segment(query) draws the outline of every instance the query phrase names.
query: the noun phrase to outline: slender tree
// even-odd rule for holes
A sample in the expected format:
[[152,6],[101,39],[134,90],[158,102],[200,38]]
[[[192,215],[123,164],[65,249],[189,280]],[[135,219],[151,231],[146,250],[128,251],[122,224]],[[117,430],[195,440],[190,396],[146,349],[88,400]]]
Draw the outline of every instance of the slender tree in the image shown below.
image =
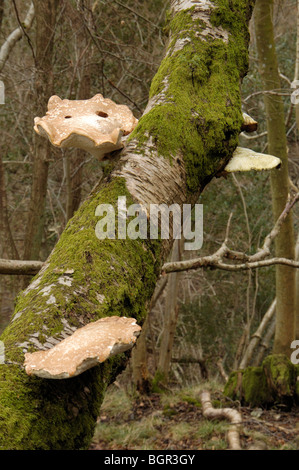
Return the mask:
[[[297,30],[296,53],[295,68],[294,79],[294,84],[298,89],[299,71],[299,1],[297,1]],[[296,272],[296,293],[295,316],[295,331],[296,339],[299,339],[299,269]],[[297,129],[297,136],[299,133],[299,102],[296,98],[295,108],[295,112]],[[296,260],[299,261],[299,234],[298,232],[296,243]]]
[[[276,94],[264,93],[264,99],[266,112],[268,139],[268,152],[279,157],[282,161],[280,172],[271,172],[271,185],[273,214],[275,221],[284,209],[289,193],[289,185],[288,164],[284,109],[281,97]],[[279,90],[281,87],[276,53],[272,18],[273,0],[257,0],[254,12],[254,19],[257,47],[263,88],[264,92]],[[295,323],[294,319],[295,297],[295,270],[286,266],[277,265],[276,270],[276,326],[273,352],[285,354],[290,357],[291,352],[290,345],[294,338],[294,331]],[[294,259],[294,235],[292,214],[287,219],[275,241],[276,256]]]
[[[167,385],[169,377],[174,339],[177,324],[178,314],[178,284],[180,275],[177,271],[168,275],[169,277],[167,286],[163,321],[164,319],[164,325],[160,343],[158,365],[157,363],[156,380]],[[183,244],[183,240],[175,240],[173,247],[171,259],[172,262],[180,261],[182,257]]]
[[[78,78],[77,99],[88,99],[90,96],[91,82],[90,63],[92,60],[92,53],[93,47],[90,36],[86,31],[86,26],[90,28],[90,19],[83,8],[83,3],[88,13],[91,9],[90,2],[82,2],[83,1],[77,3],[78,9],[72,19],[72,23],[77,29],[78,33],[77,35],[76,54],[78,58],[78,63],[77,72]],[[81,202],[81,188],[83,181],[83,164],[86,157],[86,153],[79,149],[75,151],[75,156],[73,160],[72,158],[70,181],[71,181],[70,188],[71,191],[69,199],[69,203],[67,213],[68,219],[73,216],[74,213],[78,208]]]
[[[35,84],[34,88],[35,112],[35,116],[42,116],[46,108],[49,97],[53,94],[53,74],[52,65],[55,28],[57,9],[59,4],[58,0],[46,0],[42,2],[36,0],[34,3],[36,19],[36,37],[35,60]],[[32,188],[25,236],[24,249],[24,259],[30,260],[34,259],[38,260],[42,241],[45,213],[44,209],[47,189],[48,170],[51,151],[49,142],[37,135],[34,136],[34,161],[32,179]]]

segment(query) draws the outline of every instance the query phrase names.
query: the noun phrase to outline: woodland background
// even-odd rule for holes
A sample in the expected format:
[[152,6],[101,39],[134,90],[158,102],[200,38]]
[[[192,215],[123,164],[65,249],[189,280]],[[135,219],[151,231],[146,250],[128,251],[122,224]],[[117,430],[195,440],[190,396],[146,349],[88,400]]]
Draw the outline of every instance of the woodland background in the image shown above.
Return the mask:
[[[59,238],[69,219],[107,169],[89,155],[73,150],[62,151],[48,146],[43,166],[43,184],[39,191],[45,191],[45,205],[38,222],[40,231],[32,237],[30,212],[33,182],[33,164],[35,152],[34,117],[44,115],[48,98],[52,93],[70,99],[84,99],[100,93],[120,104],[128,105],[136,117],[140,117],[148,101],[149,86],[162,58],[166,39],[164,25],[167,4],[162,0],[140,1],[136,0],[110,1],[92,0],[80,1],[64,0],[59,2],[51,51],[43,47],[43,37],[36,51],[34,23],[12,50],[5,64],[0,69],[0,79],[5,83],[5,104],[0,106],[0,258],[45,260]],[[235,273],[201,269],[180,274],[176,293],[178,318],[167,390],[180,390],[180,395],[166,399],[162,407],[164,416],[174,416],[181,405],[183,415],[195,416],[196,402],[193,391],[205,378],[221,382],[225,374],[238,367],[251,333],[255,331],[275,297],[275,267],[267,267],[259,270]],[[212,180],[198,201],[204,205],[204,243],[199,255],[212,254],[223,242],[229,216],[233,212],[230,234],[230,248],[253,254],[272,226],[271,200],[269,174],[251,172]],[[282,89],[274,90],[283,98],[286,120],[290,177],[296,187],[299,179],[299,158],[296,122],[291,100],[296,51],[296,0],[280,0],[275,2],[273,18]],[[266,153],[267,141],[264,103],[258,64],[254,30],[251,22],[250,70],[242,85],[242,108],[260,123],[257,133],[240,137],[241,145]],[[114,404],[109,404],[112,415],[128,421],[142,415],[144,410],[155,407],[135,396],[132,390],[132,367],[130,363],[115,386],[114,394],[121,393]],[[159,355],[166,294],[165,289],[149,315],[146,339],[148,368],[154,375]],[[0,275],[0,333],[4,330],[13,311],[15,296],[29,283],[30,277]],[[31,2],[0,0],[0,45],[26,16]],[[36,62],[48,61],[47,90],[52,92],[45,97],[45,86],[40,83],[45,77],[36,77]],[[179,420],[176,437],[177,447],[191,429]],[[256,362],[272,350],[271,338],[255,355]],[[278,437],[284,442],[271,444],[297,446],[295,437],[286,435]],[[152,421],[145,426],[145,438],[156,439]],[[105,407],[98,424],[105,426],[110,409]],[[298,210],[295,206],[294,219],[296,237],[299,229]],[[224,446],[220,436],[217,442],[210,441],[210,447]],[[103,445],[112,439],[117,449],[117,431]],[[169,442],[175,442],[173,430],[169,434]],[[205,432],[210,439],[215,427]],[[197,437],[199,441],[206,435],[203,430]],[[182,401],[182,391],[188,389]],[[188,258],[198,253],[187,253]],[[135,401],[132,413],[132,395]],[[133,440],[126,444],[133,447]],[[39,202],[41,194],[35,194]],[[224,430],[220,426],[219,437]]]

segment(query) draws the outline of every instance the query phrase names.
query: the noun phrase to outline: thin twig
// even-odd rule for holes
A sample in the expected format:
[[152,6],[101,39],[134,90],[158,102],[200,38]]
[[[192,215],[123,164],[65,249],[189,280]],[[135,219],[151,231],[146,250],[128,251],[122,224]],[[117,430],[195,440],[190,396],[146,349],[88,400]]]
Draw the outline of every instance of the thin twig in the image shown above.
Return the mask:
[[34,19],[35,13],[33,2],[31,2],[30,6],[23,24],[19,25],[7,38],[3,44],[0,49],[0,72],[1,72],[8,58],[11,51],[17,42],[17,41],[21,39],[22,35],[24,32],[24,26],[28,32],[31,26]]
[[[25,23],[23,24],[20,19],[17,7],[15,1],[16,0],[13,0],[13,4],[17,20],[20,27],[26,37],[30,48],[32,52],[32,55],[35,63],[35,54],[33,46],[30,38],[26,30],[26,26],[27,27]],[[33,5],[33,2],[32,3]]]

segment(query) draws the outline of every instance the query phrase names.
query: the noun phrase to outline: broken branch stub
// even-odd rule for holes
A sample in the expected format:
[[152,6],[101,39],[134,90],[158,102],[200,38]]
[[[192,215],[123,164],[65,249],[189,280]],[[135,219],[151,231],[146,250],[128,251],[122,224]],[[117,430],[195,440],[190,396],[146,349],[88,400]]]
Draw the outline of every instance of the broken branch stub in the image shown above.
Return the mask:
[[98,320],[78,329],[70,336],[59,343],[49,350],[26,353],[24,364],[25,370],[28,375],[35,375],[43,378],[58,379],[63,379],[76,376],[89,369],[97,365],[112,356],[123,352],[133,347],[142,327],[136,324],[136,320],[132,318],[112,316]]
[[251,133],[256,131],[258,127],[258,122],[256,121],[250,116],[246,113],[243,113],[243,122],[242,126],[241,131]]
[[74,100],[62,99],[55,95],[50,98],[48,104],[48,110],[45,116],[41,118],[37,116],[34,120],[34,130],[40,135],[48,138],[53,145],[60,148],[78,148],[86,151],[101,160],[108,154],[116,150],[123,148],[122,137],[131,133],[138,123],[131,110],[126,105],[118,105],[111,100],[103,98],[102,94],[96,94],[93,98],[85,100]]

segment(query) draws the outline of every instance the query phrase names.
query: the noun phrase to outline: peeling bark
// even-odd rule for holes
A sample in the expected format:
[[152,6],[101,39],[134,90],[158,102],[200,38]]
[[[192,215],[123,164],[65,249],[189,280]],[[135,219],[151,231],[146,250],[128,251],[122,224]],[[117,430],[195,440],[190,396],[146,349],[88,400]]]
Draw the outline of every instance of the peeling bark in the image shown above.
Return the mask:
[[213,1],[173,1],[168,23],[169,42],[165,57],[152,83],[149,105],[129,139],[116,168],[82,205],[70,221],[44,266],[25,291],[19,295],[12,321],[2,335],[8,364],[0,365],[0,449],[83,449],[88,447],[105,390],[126,362],[126,352],[76,377],[55,382],[27,376],[22,368],[24,353],[49,348],[79,327],[103,317],[115,315],[134,317],[140,325],[143,321],[162,266],[173,242],[166,240],[96,239],[95,228],[99,218],[95,215],[99,204],[111,204],[117,209],[118,196],[126,196],[128,205],[141,202],[147,209],[150,203],[180,204],[196,202],[202,189],[226,164],[237,145],[239,133],[243,123],[239,90],[240,80],[247,70],[248,22],[253,2],[245,0],[217,0]]

